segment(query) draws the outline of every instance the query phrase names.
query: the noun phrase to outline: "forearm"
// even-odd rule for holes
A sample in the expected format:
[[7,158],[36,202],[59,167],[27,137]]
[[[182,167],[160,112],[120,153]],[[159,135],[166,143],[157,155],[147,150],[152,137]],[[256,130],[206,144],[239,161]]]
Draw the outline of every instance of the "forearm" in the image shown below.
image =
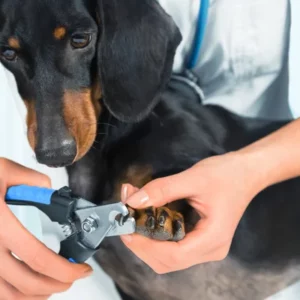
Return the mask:
[[250,172],[251,176],[255,176],[256,184],[262,189],[279,182],[299,176],[300,176],[300,118],[268,136],[236,152],[237,155],[242,158],[243,163]]

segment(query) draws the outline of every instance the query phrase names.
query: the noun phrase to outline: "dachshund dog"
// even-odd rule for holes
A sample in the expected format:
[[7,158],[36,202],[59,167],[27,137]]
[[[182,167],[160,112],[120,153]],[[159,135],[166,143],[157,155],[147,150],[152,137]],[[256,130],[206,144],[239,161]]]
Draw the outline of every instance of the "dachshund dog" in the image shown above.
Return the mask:
[[[123,182],[139,187],[154,179],[183,171],[204,158],[236,150],[255,141],[284,126],[288,122],[272,122],[239,117],[217,106],[203,106],[194,90],[171,73],[176,50],[181,40],[180,32],[173,21],[155,0],[25,0],[0,0],[0,61],[15,77],[19,93],[27,108],[28,140],[39,163],[53,167],[67,167],[70,185],[74,192],[98,204],[120,201],[120,190]],[[130,252],[117,237],[106,239],[96,257],[102,267],[113,279],[123,299],[148,300],[188,299],[192,300],[229,299],[261,300],[294,280],[297,272],[287,269],[290,263],[298,261],[300,253],[300,240],[298,230],[300,226],[300,185],[299,178],[272,186],[260,193],[247,209],[237,229],[228,258],[221,262],[202,265],[167,275],[158,275]],[[184,199],[166,207],[134,211],[138,233],[153,239],[179,241],[197,222],[200,218]],[[274,276],[277,270],[285,273]]]

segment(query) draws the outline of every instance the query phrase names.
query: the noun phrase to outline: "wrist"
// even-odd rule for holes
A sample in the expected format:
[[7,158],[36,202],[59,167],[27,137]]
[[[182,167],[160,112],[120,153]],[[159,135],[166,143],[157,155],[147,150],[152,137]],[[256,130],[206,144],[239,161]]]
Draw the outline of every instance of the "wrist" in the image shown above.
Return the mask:
[[269,186],[294,178],[299,177],[300,173],[299,151],[300,147],[299,140],[300,142],[300,119],[295,121],[294,121],[262,139],[236,152],[239,157],[241,162],[252,172],[252,176],[256,181],[257,185],[261,190]]
[[269,186],[271,185],[269,173],[269,169],[264,163],[263,157],[260,153],[253,151],[245,151],[243,149],[228,154],[235,158],[237,168],[238,168],[239,172],[238,173],[241,179],[242,184],[246,185],[247,189],[248,189],[251,196],[253,197]]

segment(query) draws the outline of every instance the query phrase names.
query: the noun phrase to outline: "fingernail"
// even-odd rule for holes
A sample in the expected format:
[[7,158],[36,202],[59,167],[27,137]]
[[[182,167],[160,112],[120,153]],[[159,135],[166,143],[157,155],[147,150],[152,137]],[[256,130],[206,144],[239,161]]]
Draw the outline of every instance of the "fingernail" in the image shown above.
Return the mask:
[[127,200],[128,196],[128,186],[129,185],[125,184],[123,185],[122,186],[121,197],[121,201],[124,202]]
[[130,206],[134,208],[139,208],[137,207],[143,206],[147,203],[148,206],[149,200],[150,200],[148,195],[144,190],[140,190],[140,191],[136,193],[131,197],[128,198],[128,201],[125,202]]
[[130,235],[124,235],[120,238],[122,238],[122,240],[128,243],[130,243],[132,240],[132,236]]

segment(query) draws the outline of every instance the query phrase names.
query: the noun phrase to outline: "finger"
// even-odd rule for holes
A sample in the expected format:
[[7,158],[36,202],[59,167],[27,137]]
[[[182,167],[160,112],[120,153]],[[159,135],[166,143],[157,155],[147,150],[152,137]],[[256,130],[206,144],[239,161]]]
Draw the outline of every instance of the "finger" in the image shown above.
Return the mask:
[[92,270],[90,266],[86,264],[74,264],[53,252],[53,251],[49,249],[26,230],[18,221],[11,211],[7,211],[0,219],[0,228],[4,228],[0,232],[1,245],[8,249],[20,258],[25,263],[37,272],[51,278],[64,283],[71,283],[80,278],[82,278],[90,275]]
[[46,300],[50,299],[51,295],[47,295],[49,296],[43,296],[25,297],[20,300]]
[[[165,264],[163,260],[165,256],[162,257],[162,259],[157,259],[157,253],[152,253],[153,245],[159,243],[159,242],[151,240],[139,235],[131,235],[129,241],[128,236],[122,236],[121,238],[124,244],[140,259],[145,263],[158,274],[162,274],[170,272],[174,271],[173,270],[170,266]],[[160,244],[160,247],[162,247],[162,244]],[[148,247],[150,248],[145,248]]]
[[124,204],[127,200],[127,199],[135,193],[138,192],[139,189],[135,187],[130,184],[124,184],[122,185],[121,196],[121,200]]
[[46,300],[50,298],[50,295],[46,296],[36,296],[30,297],[32,296],[26,296],[18,291],[16,289],[6,282],[0,277],[0,299],[3,300],[10,300],[14,299],[23,300]]
[[[12,186],[22,184],[46,187],[51,187],[51,182],[49,177],[43,174],[33,170],[25,167],[9,160],[0,159],[0,177],[2,181],[4,181],[6,186]],[[5,190],[1,192],[6,192]]]
[[21,295],[16,297],[13,299],[24,300],[46,300],[50,299],[51,295],[45,296],[24,296],[20,294]]
[[193,262],[188,253],[185,253],[178,243],[174,242],[159,241],[151,240],[142,236],[138,235],[132,235],[130,241],[123,237],[122,238],[125,245],[139,258],[144,262],[158,274],[164,274],[186,269],[193,265],[197,264],[197,262]]
[[[161,272],[161,267],[165,270],[171,271],[175,271],[191,267],[193,265],[209,261],[218,260],[224,257],[226,247],[221,248],[229,243],[223,243],[221,238],[217,238],[218,234],[208,220],[204,219],[198,223],[192,232],[187,234],[185,238],[181,241],[177,242],[156,241],[139,235],[133,235],[121,237],[125,245],[147,264],[154,268],[156,272]],[[161,266],[158,271],[157,266]]]
[[0,300],[10,300],[14,299],[21,300],[46,300],[50,298],[50,295],[46,296],[32,296],[34,297],[24,295],[18,291],[16,289],[6,282],[0,277]]
[[201,264],[211,262],[216,262],[224,260],[228,255],[229,253],[230,248],[230,244],[228,244],[220,247],[204,256],[198,258],[197,264]]
[[191,170],[188,170],[181,173],[171,176],[154,180],[146,185],[126,201],[126,204],[134,208],[144,208],[152,206],[159,207],[176,200],[193,197],[193,189],[192,182],[190,179]]
[[1,263],[0,268],[0,277],[5,278],[6,282],[25,295],[44,296],[56,293],[63,292],[67,290],[71,287],[71,284],[62,283],[40,274],[35,272],[22,262],[13,257],[9,252],[4,250],[0,250],[0,259]]
[[204,256],[200,256],[195,252],[187,252],[180,244],[173,242],[164,242],[151,240],[139,235],[133,235],[129,241],[126,237],[122,237],[124,244],[139,258],[143,261],[158,274],[164,274],[183,270],[202,263],[217,261],[223,260],[228,255],[229,247],[225,246],[207,252]]
[[2,300],[9,299],[16,299],[16,297],[15,296],[17,291],[10,285],[8,284],[0,277],[0,295],[1,295],[0,299],[4,299]]

